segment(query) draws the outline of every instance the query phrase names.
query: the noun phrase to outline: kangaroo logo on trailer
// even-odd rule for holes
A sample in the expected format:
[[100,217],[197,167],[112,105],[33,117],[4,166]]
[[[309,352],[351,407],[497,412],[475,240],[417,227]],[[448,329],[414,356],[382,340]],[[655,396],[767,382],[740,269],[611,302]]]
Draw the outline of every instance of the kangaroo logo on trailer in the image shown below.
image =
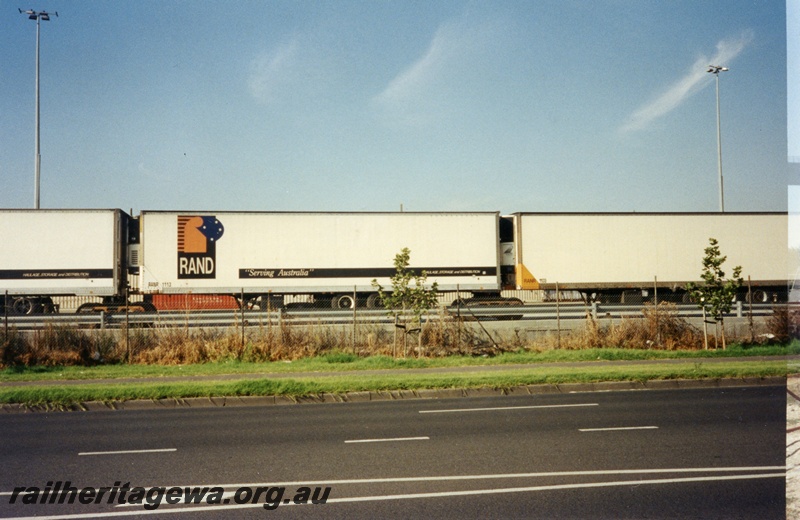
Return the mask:
[[224,229],[220,221],[213,216],[178,216],[178,279],[215,278],[216,270],[216,242],[223,236]]

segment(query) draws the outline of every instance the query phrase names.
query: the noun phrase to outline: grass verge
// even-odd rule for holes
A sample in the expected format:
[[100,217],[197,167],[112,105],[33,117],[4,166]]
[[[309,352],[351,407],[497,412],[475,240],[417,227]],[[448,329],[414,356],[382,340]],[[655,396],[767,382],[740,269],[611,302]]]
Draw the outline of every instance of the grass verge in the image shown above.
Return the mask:
[[734,345],[725,350],[677,350],[673,351],[608,348],[600,348],[576,350],[547,350],[540,352],[526,351],[505,353],[492,357],[452,356],[441,358],[395,358],[384,356],[359,357],[349,353],[337,352],[315,357],[303,358],[294,361],[256,362],[231,361],[182,365],[151,365],[129,364],[102,365],[90,367],[78,366],[15,366],[0,370],[0,382],[74,380],[192,376],[208,376],[230,374],[245,374],[327,372],[356,372],[362,370],[504,365],[509,364],[541,364],[558,362],[648,360],[671,359],[691,359],[791,355],[800,355],[800,342],[795,341],[787,346],[748,346]]
[[0,387],[0,403],[20,403],[30,406],[43,406],[49,409],[67,408],[85,401],[121,401],[137,399],[176,399],[194,397],[271,395],[301,397],[330,393],[341,394],[348,392],[461,388],[509,388],[522,385],[543,384],[584,383],[604,381],[638,381],[676,379],[730,378],[786,376],[790,369],[785,361],[738,361],[707,363],[698,360],[677,364],[649,364],[645,365],[611,364],[607,366],[566,367],[539,365],[497,373],[391,374],[380,376],[345,373],[339,376],[315,377],[313,373],[300,374],[294,379],[248,379],[233,381],[193,381],[170,383],[138,383],[80,384],[65,386],[44,386]]

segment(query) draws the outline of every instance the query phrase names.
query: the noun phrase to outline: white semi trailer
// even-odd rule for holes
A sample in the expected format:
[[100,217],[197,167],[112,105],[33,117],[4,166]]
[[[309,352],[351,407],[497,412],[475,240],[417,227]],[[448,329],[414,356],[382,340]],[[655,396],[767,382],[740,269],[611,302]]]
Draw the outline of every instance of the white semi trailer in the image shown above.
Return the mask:
[[127,281],[126,249],[129,219],[127,214],[118,209],[98,210],[48,210],[0,209],[0,302],[4,310],[18,315],[54,311],[52,296],[71,295],[116,298],[124,294]]
[[787,287],[787,232],[788,218],[786,213],[519,213],[514,215],[514,236],[517,264],[517,286],[521,289],[538,289],[582,292],[585,297],[619,301],[634,293],[640,299],[643,292],[650,297],[657,289],[659,299],[687,300],[685,286],[687,282],[700,282],[704,249],[709,246],[709,238],[715,238],[719,243],[721,254],[728,257],[723,267],[729,277],[735,265],[741,266],[744,280],[750,279],[753,301],[773,301],[785,298]]
[[390,277],[395,274],[394,258],[404,247],[410,250],[410,269],[426,272],[429,285],[436,281],[440,290],[499,293],[501,286],[499,218],[498,212],[454,213],[319,213],[143,211],[140,216],[140,291],[145,294],[243,294],[246,301],[281,306],[286,295],[303,294],[312,296],[316,304],[334,308],[351,308],[355,303],[373,307],[378,303],[373,280],[390,290]]
[[[0,296],[4,311],[19,314],[54,311],[52,296],[101,296],[102,303],[85,303],[79,311],[155,310],[162,299],[215,295],[271,307],[284,306],[288,295],[299,295],[318,306],[347,309],[355,305],[376,306],[377,300],[373,279],[388,290],[395,256],[404,248],[411,250],[411,269],[427,272],[429,284],[436,282],[441,291],[461,291],[463,303],[521,303],[499,297],[502,289],[579,291],[589,298],[621,301],[633,293],[658,292],[659,299],[684,299],[686,282],[700,282],[701,262],[710,237],[718,240],[728,271],[741,264],[745,280],[749,277],[753,301],[773,301],[785,298],[787,290],[788,217],[786,213],[521,213],[501,217],[498,212],[354,213],[143,211],[137,219],[118,209],[98,210],[4,210],[0,211]],[[137,304],[128,304],[130,294],[136,294]]]

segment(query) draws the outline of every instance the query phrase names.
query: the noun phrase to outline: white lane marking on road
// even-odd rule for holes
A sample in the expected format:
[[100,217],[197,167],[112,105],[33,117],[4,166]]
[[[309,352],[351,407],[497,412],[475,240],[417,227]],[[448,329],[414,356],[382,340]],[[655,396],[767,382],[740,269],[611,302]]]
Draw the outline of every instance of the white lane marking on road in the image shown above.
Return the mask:
[[559,408],[578,407],[599,406],[599,403],[582,403],[578,404],[541,405],[522,406],[504,407],[474,408],[450,409],[419,410],[419,413],[448,413],[463,412],[486,411],[511,410],[526,409],[540,409]]
[[177,448],[165,448],[163,449],[152,449],[130,450],[107,451],[89,452],[79,452],[78,455],[81,456],[106,455],[129,454],[159,453],[168,452],[173,452],[177,451]]
[[362,443],[385,442],[413,441],[420,440],[430,440],[429,436],[422,436],[418,437],[389,438],[362,439],[348,440],[343,441],[346,443]]
[[[173,485],[159,486],[167,489],[175,487],[182,488],[212,488],[216,487],[225,489],[249,487],[304,486],[315,484],[338,485],[355,484],[450,481],[550,477],[577,476],[625,475],[640,474],[705,473],[755,472],[766,471],[787,471],[787,466],[749,466],[747,467],[709,467],[687,468],[667,468],[596,470],[494,474],[434,476],[412,477],[393,477],[362,479],[311,479],[299,481],[289,481],[213,484]],[[0,496],[10,496],[12,492],[0,492]]]
[[342,479],[289,481],[246,483],[208,484],[198,484],[174,486],[162,486],[166,488],[176,487],[183,488],[211,488],[216,487],[225,489],[249,487],[276,487],[305,486],[313,484],[340,485],[355,484],[424,482],[526,478],[577,476],[630,475],[639,474],[706,473],[754,472],[765,471],[787,471],[787,466],[754,466],[750,467],[714,467],[680,468],[624,469],[602,470],[588,470],[499,474],[457,475],[413,477],[392,477],[361,479]]
[[[704,477],[692,477],[665,479],[619,481],[567,484],[475,490],[387,495],[332,498],[327,500],[325,504],[399,500],[425,498],[445,498],[449,497],[515,493],[540,491],[578,489],[585,488],[616,487],[699,482],[778,478],[785,478],[785,472],[777,473],[738,475],[728,475]],[[194,513],[208,511],[220,511],[228,509],[238,509],[263,507],[263,503],[259,502],[254,504],[216,505],[193,507],[183,507],[164,509],[143,510],[85,514],[72,514],[30,517],[19,517],[7,518],[3,520],[59,520],[93,518],[106,518],[139,515],[161,515],[179,513]],[[291,501],[280,505],[285,506],[297,505]]]
[[638,430],[647,430],[658,429],[658,426],[636,426],[634,427],[617,427],[595,428],[589,428],[579,429],[579,431],[584,432],[592,432],[615,431]]

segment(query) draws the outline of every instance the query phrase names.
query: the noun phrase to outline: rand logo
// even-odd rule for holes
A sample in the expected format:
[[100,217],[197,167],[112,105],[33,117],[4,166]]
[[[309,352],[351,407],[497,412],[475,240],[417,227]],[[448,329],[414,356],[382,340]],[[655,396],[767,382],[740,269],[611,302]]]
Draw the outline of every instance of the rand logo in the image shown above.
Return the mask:
[[178,279],[207,278],[215,278],[216,272],[216,242],[223,236],[224,228],[220,221],[214,216],[178,216],[177,225]]

